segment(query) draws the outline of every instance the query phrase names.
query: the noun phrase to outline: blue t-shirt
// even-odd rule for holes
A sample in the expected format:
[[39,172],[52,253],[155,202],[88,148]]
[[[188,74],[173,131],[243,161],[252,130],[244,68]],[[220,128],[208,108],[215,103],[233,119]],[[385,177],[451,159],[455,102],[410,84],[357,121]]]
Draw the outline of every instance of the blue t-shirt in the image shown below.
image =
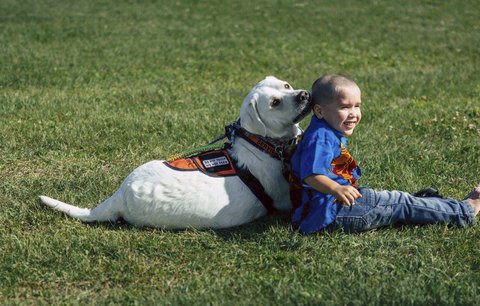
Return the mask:
[[314,175],[325,175],[339,184],[344,185],[354,185],[355,181],[361,176],[361,171],[352,157],[348,152],[346,148],[346,139],[341,132],[334,129],[323,119],[319,119],[313,115],[309,126],[305,132],[301,141],[297,146],[291,161],[291,166],[294,173],[301,181],[303,186],[302,195],[302,204],[293,211],[292,220],[292,225],[302,233],[307,234],[321,230],[331,224],[335,219],[341,204],[336,204],[334,196],[317,191],[304,182],[305,178]]

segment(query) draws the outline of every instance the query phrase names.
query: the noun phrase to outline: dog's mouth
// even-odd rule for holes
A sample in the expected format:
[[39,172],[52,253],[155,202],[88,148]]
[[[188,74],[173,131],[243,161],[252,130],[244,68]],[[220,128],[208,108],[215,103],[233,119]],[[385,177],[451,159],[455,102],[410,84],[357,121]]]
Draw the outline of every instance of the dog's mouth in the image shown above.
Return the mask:
[[298,123],[308,115],[311,111],[313,106],[311,101],[308,101],[307,105],[306,103],[305,105],[299,115],[298,115],[293,119],[293,123],[296,124]]

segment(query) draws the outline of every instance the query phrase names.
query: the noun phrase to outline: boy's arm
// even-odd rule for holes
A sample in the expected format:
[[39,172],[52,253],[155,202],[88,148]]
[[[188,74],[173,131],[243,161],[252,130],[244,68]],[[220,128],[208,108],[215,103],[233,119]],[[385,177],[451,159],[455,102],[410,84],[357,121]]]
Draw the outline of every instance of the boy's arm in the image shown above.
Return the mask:
[[336,199],[338,201],[349,206],[354,204],[356,198],[363,197],[358,190],[354,187],[349,185],[345,186],[339,184],[324,175],[309,175],[304,181],[313,188],[318,191],[322,193],[329,194],[333,195]]

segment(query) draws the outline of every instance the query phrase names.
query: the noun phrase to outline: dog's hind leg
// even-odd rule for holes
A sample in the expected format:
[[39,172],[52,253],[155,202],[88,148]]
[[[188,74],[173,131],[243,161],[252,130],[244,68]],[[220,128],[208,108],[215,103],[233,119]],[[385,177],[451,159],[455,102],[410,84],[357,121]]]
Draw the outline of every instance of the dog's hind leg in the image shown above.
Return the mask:
[[115,192],[112,196],[96,207],[94,209],[82,208],[69,204],[44,196],[40,196],[40,202],[45,205],[53,209],[64,213],[71,217],[78,219],[84,222],[115,222],[120,216],[120,211],[122,204],[117,202],[121,201],[119,194]]

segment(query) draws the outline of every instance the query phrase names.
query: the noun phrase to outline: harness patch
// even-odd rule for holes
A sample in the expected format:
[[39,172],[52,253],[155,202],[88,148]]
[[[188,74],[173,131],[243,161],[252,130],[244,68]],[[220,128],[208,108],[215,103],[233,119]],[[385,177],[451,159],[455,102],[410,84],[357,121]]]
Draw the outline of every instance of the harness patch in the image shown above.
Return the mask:
[[224,166],[229,164],[229,162],[225,156],[220,156],[222,157],[217,157],[215,158],[202,160],[203,165],[207,168],[211,168],[215,167]]
[[166,165],[175,170],[184,171],[200,171],[205,174],[210,176],[219,177],[233,176],[236,175],[236,170],[232,161],[227,151],[225,150],[215,150],[202,153],[186,158],[181,158],[164,162]]

